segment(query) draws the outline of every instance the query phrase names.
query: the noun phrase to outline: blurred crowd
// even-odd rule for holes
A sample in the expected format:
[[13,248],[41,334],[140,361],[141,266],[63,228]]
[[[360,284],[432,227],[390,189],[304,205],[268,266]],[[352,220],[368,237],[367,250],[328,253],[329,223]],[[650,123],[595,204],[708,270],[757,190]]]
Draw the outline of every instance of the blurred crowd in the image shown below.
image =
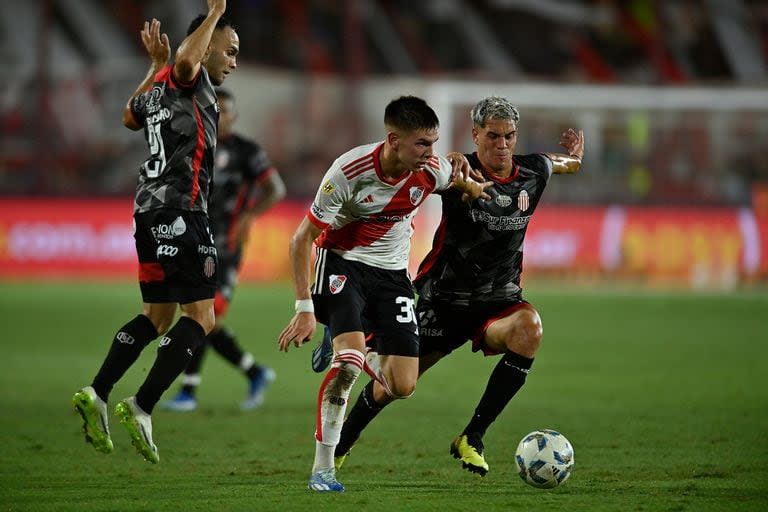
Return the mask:
[[[575,84],[765,88],[768,83],[768,2],[757,0],[482,0],[295,0],[229,0],[228,14],[238,25],[241,36],[241,68],[256,68],[306,84],[289,104],[257,106],[264,128],[255,134],[284,175],[292,197],[304,198],[315,189],[320,176],[342,150],[365,141],[354,137],[366,133],[365,110],[340,100],[335,110],[318,83],[326,79],[339,81],[349,100],[355,96],[356,85],[373,78],[472,79],[505,83],[530,81]],[[26,2],[1,2],[0,17],[4,34],[2,52],[12,71],[0,89],[0,195],[129,195],[133,189],[138,161],[145,153],[143,140],[120,126],[122,104],[143,75],[146,63],[137,31],[146,18],[160,18],[174,45],[179,43],[189,20],[205,6],[201,0],[33,0]],[[587,147],[584,180],[560,180],[546,200],[580,203],[750,204],[755,187],[768,187],[768,164],[761,154],[763,141],[768,140],[768,107],[753,112],[716,110],[599,111],[599,144]],[[583,119],[578,112],[539,108],[524,110],[518,146],[519,152],[554,151],[559,133]],[[458,107],[456,132],[468,133],[468,108],[477,98],[467,98],[466,107]],[[467,137],[455,139],[459,150],[471,150]],[[240,112],[244,118],[255,105],[241,101]],[[290,140],[299,124],[303,141]]]

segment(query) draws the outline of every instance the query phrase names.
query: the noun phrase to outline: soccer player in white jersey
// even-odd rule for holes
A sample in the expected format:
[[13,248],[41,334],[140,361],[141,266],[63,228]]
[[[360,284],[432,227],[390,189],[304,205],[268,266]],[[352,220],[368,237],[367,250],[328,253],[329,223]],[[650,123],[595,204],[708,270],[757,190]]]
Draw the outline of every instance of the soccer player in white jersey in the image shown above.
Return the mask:
[[[414,392],[418,373],[419,338],[414,309],[414,292],[407,271],[413,215],[430,193],[454,186],[471,200],[487,196],[483,190],[492,183],[476,183],[466,177],[468,163],[461,157],[452,162],[433,154],[433,147],[438,138],[438,117],[424,100],[409,95],[393,100],[386,108],[384,119],[387,135],[384,141],[357,147],[340,156],[326,173],[309,212],[299,225],[290,242],[290,258],[296,296],[295,315],[279,337],[279,348],[286,352],[292,343],[298,347],[312,338],[318,320],[327,325],[331,332],[335,356],[318,392],[315,459],[308,488],[321,492],[344,492],[344,486],[335,479],[334,450],[338,441],[351,388],[363,368],[394,398],[406,398]],[[376,338],[368,341],[380,356],[366,365],[366,331],[376,333]],[[312,243],[317,245],[314,282],[310,278]],[[363,325],[363,316],[369,324]]]

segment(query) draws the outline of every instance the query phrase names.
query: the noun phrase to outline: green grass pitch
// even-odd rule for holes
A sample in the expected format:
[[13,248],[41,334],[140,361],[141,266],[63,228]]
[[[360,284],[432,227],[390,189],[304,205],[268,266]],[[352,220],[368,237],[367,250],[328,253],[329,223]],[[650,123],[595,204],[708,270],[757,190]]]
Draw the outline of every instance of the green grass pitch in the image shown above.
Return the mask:
[[[291,315],[293,298],[288,286],[241,286],[227,321],[258,360],[273,366],[278,375],[262,408],[245,414],[237,409],[245,393],[245,380],[211,352],[208,357],[196,412],[183,414],[157,411],[152,418],[162,463],[152,466],[136,455],[122,427],[112,418],[113,454],[101,455],[84,443],[71,402],[72,393],[92,379],[116,329],[139,311],[139,290],[132,284],[50,284],[0,283],[0,306],[2,361],[0,368],[0,511],[363,511],[567,510],[572,511],[768,511],[768,295],[757,293],[710,295],[542,289],[529,283],[527,298],[539,308],[544,322],[544,341],[527,384],[485,436],[490,471],[484,479],[464,471],[448,452],[450,441],[466,424],[497,358],[484,358],[464,347],[423,376],[414,398],[389,406],[363,435],[338,476],[348,489],[343,495],[316,495],[305,489],[314,451],[314,402],[321,377],[309,370],[310,345],[286,354],[278,352],[275,338]],[[571,478],[563,487],[548,491],[527,487],[515,473],[512,454],[521,436],[542,426],[562,431],[574,445],[576,465]],[[155,356],[153,343],[115,389],[110,403],[134,393]],[[355,400],[366,378],[361,378],[351,396]]]

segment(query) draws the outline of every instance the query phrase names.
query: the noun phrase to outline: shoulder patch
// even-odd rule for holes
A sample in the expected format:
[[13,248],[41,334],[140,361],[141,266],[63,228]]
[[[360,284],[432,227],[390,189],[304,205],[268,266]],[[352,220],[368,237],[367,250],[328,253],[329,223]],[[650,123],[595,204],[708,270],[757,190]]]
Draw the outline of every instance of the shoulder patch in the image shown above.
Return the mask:
[[321,190],[324,194],[329,195],[330,195],[335,191],[336,187],[332,181],[328,180],[322,185]]

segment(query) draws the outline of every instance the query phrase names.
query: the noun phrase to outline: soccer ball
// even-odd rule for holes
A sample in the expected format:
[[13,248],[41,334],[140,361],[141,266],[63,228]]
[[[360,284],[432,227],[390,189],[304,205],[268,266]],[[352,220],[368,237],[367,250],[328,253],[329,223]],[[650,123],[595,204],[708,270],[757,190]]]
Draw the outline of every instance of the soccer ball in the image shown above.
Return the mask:
[[549,429],[544,429],[529,433],[521,440],[517,448],[515,457],[520,477],[529,485],[539,488],[550,488],[557,487],[570,477],[574,464],[574,451],[569,441],[559,432]]

